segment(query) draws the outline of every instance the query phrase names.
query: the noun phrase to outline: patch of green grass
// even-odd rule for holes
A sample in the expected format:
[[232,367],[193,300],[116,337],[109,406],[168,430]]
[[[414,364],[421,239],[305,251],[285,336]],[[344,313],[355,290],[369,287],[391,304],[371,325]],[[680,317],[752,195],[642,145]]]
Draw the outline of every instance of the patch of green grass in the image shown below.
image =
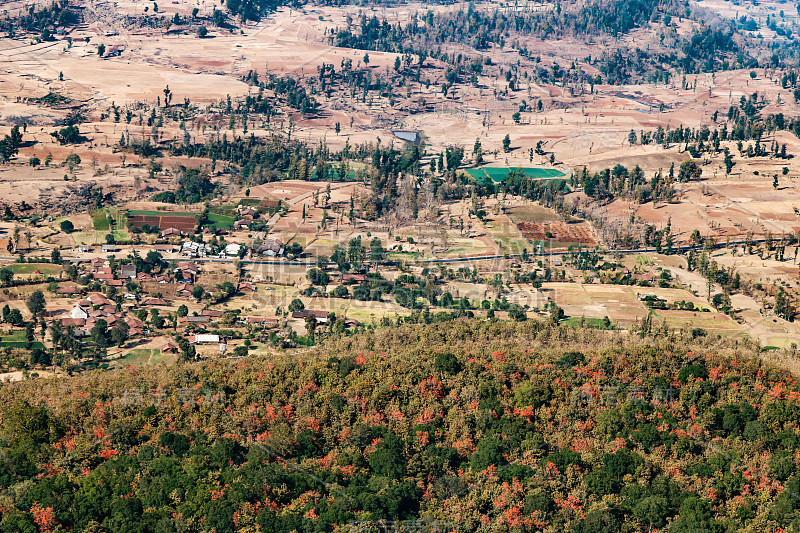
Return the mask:
[[96,211],[91,213],[91,216],[94,228],[97,231],[109,231],[110,227],[107,214],[105,211]]
[[131,349],[124,357],[119,360],[120,363],[126,365],[143,365],[151,362],[151,358],[160,357],[161,355],[161,351],[157,349],[153,350],[149,349]]
[[467,174],[471,176],[473,178],[479,181],[484,180],[487,178],[486,174],[484,173],[482,169],[478,168],[479,169],[467,169],[465,170]]
[[550,178],[555,178],[564,177],[564,173],[556,169],[543,168],[537,167],[519,167],[514,170],[519,170],[523,172],[525,176],[531,178],[535,179]]
[[[473,178],[480,182],[486,183],[490,181],[497,183],[503,182],[511,171],[512,169],[507,167],[484,167],[477,169],[467,169],[466,172]],[[517,167],[513,169],[521,172],[527,177],[539,180],[551,180],[564,178],[565,174],[557,169],[534,167]]]
[[[0,337],[0,347],[19,348],[27,348],[27,341],[25,335],[25,331],[19,330],[20,331],[15,331],[10,335]],[[33,341],[33,347],[44,349],[45,347],[40,341]]]
[[208,216],[209,223],[205,226],[215,229],[231,229],[235,221],[233,217],[214,213],[210,213]]
[[507,177],[510,172],[510,168],[492,168],[484,167],[483,170],[489,178],[496,182],[501,182]]
[[162,351],[158,349],[153,349],[150,360],[150,364],[157,364],[161,362],[166,358],[174,357],[174,354],[166,354],[162,353]]
[[62,267],[58,265],[54,265],[49,263],[15,263],[8,266],[15,274],[25,274],[29,275],[38,270],[44,275],[55,275],[62,271]]
[[605,324],[604,319],[598,318],[594,318],[576,317],[572,316],[562,320],[561,323],[567,325],[575,327],[580,327],[582,323],[584,327],[589,327],[599,329],[612,329],[610,328],[606,328]]

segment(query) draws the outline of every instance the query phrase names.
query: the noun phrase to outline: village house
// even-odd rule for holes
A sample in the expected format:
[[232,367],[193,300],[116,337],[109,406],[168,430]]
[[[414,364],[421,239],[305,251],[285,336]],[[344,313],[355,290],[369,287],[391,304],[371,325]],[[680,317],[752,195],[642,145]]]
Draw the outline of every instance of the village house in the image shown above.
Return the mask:
[[224,254],[229,257],[233,257],[238,256],[242,247],[240,244],[234,243],[229,243],[224,250]]
[[248,324],[254,325],[258,325],[263,327],[272,326],[277,326],[279,322],[277,318],[255,317],[247,317],[246,322]]
[[87,298],[87,300],[91,306],[96,306],[113,305],[114,303],[100,293],[91,293]]
[[207,323],[210,322],[210,317],[206,316],[186,316],[178,319],[178,323],[181,324]]
[[191,297],[194,286],[189,283],[181,283],[176,286],[175,293],[177,296],[186,297]]
[[135,265],[131,264],[127,264],[122,266],[121,271],[121,278],[128,278],[133,279],[137,277],[137,270]]
[[147,298],[142,302],[142,306],[169,306],[169,303],[165,300],[161,298]]
[[273,257],[283,255],[284,251],[284,244],[279,240],[275,239],[271,239],[264,243],[258,248],[258,252],[262,254]]
[[175,245],[167,244],[157,244],[153,246],[154,250],[163,253],[174,253],[180,250]]
[[192,242],[194,241],[187,241],[182,244],[181,250],[181,255],[192,257],[204,257],[211,252],[211,246],[207,244]]
[[75,319],[81,319],[86,320],[89,316],[89,312],[77,303],[70,311],[70,318]]
[[183,234],[179,229],[172,227],[171,227],[164,229],[161,233],[161,237],[165,238],[174,237],[179,237],[183,236]]
[[78,328],[85,326],[86,320],[85,318],[63,318],[59,321],[63,329],[71,326]]
[[314,316],[319,323],[328,323],[330,313],[328,311],[306,310],[302,310],[293,312],[291,316],[296,319],[304,319],[309,316]]
[[220,342],[220,336],[215,334],[198,334],[188,338],[189,342],[195,344],[203,344],[210,343],[212,344]]

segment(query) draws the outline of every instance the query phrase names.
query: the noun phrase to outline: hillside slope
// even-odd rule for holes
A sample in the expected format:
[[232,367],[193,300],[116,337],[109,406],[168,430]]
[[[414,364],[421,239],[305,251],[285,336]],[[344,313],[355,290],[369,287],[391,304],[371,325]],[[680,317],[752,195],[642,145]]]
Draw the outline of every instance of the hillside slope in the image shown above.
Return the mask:
[[626,337],[619,333],[554,327],[545,324],[460,321],[441,325],[388,328],[334,341],[297,361],[244,360],[99,373],[72,378],[21,382],[0,388],[3,439],[0,483],[3,487],[1,531],[183,532],[204,531],[343,531],[355,525],[374,531],[385,520],[406,529],[474,531],[632,531],[668,529],[672,531],[776,530],[797,525],[800,389],[788,374],[763,364],[749,348],[726,344],[696,344],[678,339]]

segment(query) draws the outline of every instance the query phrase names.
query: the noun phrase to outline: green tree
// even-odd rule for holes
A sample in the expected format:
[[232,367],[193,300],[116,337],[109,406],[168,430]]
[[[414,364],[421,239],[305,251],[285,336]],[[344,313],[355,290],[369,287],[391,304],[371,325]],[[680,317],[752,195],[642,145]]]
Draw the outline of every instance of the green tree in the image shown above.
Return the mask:
[[384,259],[385,254],[385,250],[380,239],[378,237],[374,237],[370,243],[370,262],[375,266],[382,263]]
[[46,303],[44,295],[41,290],[35,290],[29,297],[26,303],[28,308],[34,316],[34,319],[46,309]]
[[204,288],[200,285],[195,285],[192,290],[192,296],[197,300],[199,300],[204,296],[205,292]]
[[470,468],[474,471],[481,471],[492,465],[496,467],[503,465],[506,461],[504,457],[506,450],[505,443],[492,435],[492,437],[481,439],[477,445],[475,451],[470,458]]
[[510,151],[510,144],[511,146],[510,135],[506,134],[502,141],[503,151],[507,153],[511,152]]
[[110,331],[110,338],[112,343],[118,346],[122,346],[129,338],[129,331],[130,329],[127,323],[123,320],[117,320],[114,324]]
[[2,282],[4,286],[8,287],[8,286],[12,285],[13,281],[14,273],[11,268],[2,268],[0,271],[0,282]]
[[180,352],[180,357],[182,361],[190,361],[196,359],[196,349],[194,345],[190,344],[188,340],[182,336],[178,335],[175,335],[175,339],[178,345]]
[[318,321],[313,314],[310,314],[305,317],[305,323],[306,329],[309,335],[313,336],[318,325]]
[[405,461],[403,455],[403,445],[401,439],[392,433],[387,433],[380,441],[375,451],[369,455],[368,461],[372,470],[376,475],[385,476],[391,479],[397,479],[401,477],[405,471]]
[[320,269],[315,267],[308,270],[306,274],[306,278],[314,285],[321,286],[325,286],[329,284],[330,280],[329,275],[324,271]]
[[74,224],[69,220],[63,220],[60,224],[60,229],[65,233],[72,233],[74,230]]
[[702,531],[712,533],[723,531],[723,526],[713,519],[711,507],[708,501],[695,496],[690,496],[684,500],[681,505],[679,514],[676,520],[671,524],[670,531],[681,533],[693,533]]
[[90,332],[95,343],[98,348],[105,348],[108,346],[109,342],[108,323],[105,319],[99,318]]
[[699,179],[702,174],[702,170],[693,159],[689,159],[682,162],[679,169],[678,178],[679,182],[685,182]]

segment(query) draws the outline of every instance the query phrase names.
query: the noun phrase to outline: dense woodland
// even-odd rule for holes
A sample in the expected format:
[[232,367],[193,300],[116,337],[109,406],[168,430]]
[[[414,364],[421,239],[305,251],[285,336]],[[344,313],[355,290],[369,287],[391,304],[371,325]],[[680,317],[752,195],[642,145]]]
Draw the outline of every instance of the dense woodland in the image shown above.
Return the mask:
[[[394,52],[417,56],[422,60],[428,56],[444,61],[459,69],[462,58],[461,54],[448,56],[442,49],[449,43],[459,43],[476,50],[475,57],[467,57],[464,66],[475,74],[481,71],[481,52],[495,46],[517,49],[520,56],[534,61],[533,66],[519,65],[514,68],[514,76],[546,83],[628,83],[638,81],[668,81],[670,72],[693,73],[755,67],[759,62],[749,55],[748,48],[740,45],[745,37],[737,34],[735,24],[700,28],[686,37],[671,33],[670,26],[674,13],[684,13],[683,8],[665,3],[620,0],[603,5],[589,3],[575,12],[561,9],[561,3],[552,11],[477,11],[471,4],[467,9],[436,15],[431,10],[423,17],[413,17],[411,22],[404,26],[362,14],[357,21],[329,36],[331,44],[343,47]],[[597,57],[587,57],[586,62],[603,73],[601,77],[590,76],[579,69],[545,65],[522,44],[531,37],[546,39],[600,35],[618,36],[651,21],[666,24],[668,39],[662,38],[662,47],[658,50],[632,49],[626,45],[607,49]]]
[[708,340],[704,346],[679,333],[628,337],[532,322],[508,323],[463,320],[439,325],[390,327],[332,341],[302,361],[249,360],[127,370],[8,385],[0,389],[2,425],[0,480],[5,489],[0,531],[162,531],[332,531],[354,521],[435,519],[457,531],[493,530],[594,531],[728,531],[755,524],[764,532],[798,525],[800,390],[794,378],[765,364],[747,346]]

